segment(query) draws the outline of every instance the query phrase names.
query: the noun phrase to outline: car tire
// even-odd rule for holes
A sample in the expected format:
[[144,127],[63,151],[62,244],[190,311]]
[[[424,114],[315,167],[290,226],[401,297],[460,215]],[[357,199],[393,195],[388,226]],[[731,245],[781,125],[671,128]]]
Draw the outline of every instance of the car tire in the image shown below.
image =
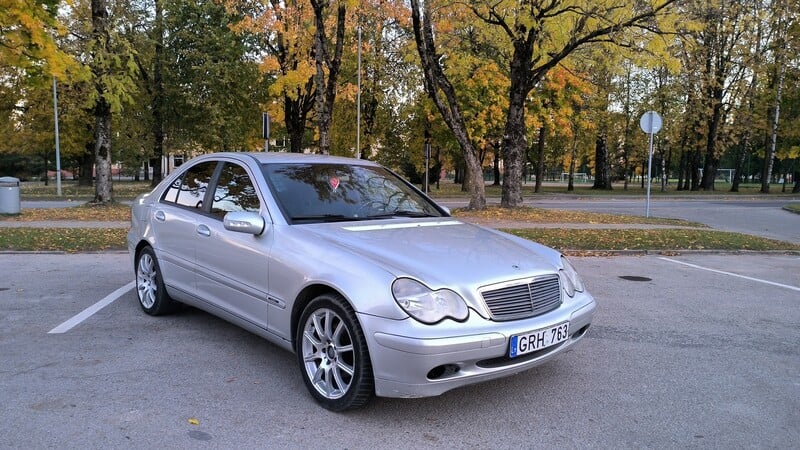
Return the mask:
[[171,299],[167,293],[163,282],[162,275],[158,261],[152,248],[148,246],[142,249],[137,256],[135,268],[136,276],[136,290],[140,306],[145,313],[155,316],[166,314],[174,311],[177,307],[178,303]]
[[343,297],[337,294],[330,293],[318,296],[307,305],[302,314],[297,329],[296,344],[296,352],[303,379],[308,389],[316,401],[325,408],[332,411],[341,411],[359,408],[365,405],[374,396],[374,384],[371,363],[365,337],[352,307]]

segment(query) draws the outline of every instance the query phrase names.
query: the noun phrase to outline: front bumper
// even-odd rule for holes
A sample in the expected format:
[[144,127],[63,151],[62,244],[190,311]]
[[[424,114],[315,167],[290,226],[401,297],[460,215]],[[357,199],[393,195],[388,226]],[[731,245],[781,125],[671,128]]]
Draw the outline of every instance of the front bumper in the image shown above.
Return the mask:
[[[376,395],[386,397],[420,397],[435,396],[458,387],[511,375],[544,363],[573,346],[588,330],[596,305],[594,299],[587,293],[580,293],[557,309],[546,314],[528,319],[504,322],[494,322],[484,319],[473,311],[463,324],[448,320],[433,326],[422,324],[411,319],[398,321],[365,315],[358,316],[368,342],[375,382]],[[508,358],[510,337],[555,326],[566,321],[570,322],[569,337],[566,341],[514,359]]]

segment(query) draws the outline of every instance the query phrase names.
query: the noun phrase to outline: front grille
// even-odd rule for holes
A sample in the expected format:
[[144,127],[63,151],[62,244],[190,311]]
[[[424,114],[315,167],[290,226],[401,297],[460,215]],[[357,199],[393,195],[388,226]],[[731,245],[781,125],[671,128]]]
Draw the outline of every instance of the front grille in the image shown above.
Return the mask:
[[512,320],[537,316],[557,308],[561,303],[561,291],[558,274],[533,279],[530,283],[520,284],[482,292],[482,296],[494,320]]

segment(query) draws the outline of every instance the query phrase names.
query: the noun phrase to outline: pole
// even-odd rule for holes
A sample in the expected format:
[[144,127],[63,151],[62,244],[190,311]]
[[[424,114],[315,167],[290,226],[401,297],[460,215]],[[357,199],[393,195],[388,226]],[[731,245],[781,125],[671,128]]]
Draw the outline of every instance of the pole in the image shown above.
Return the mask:
[[264,152],[269,152],[269,140],[270,136],[271,120],[268,112],[262,112],[262,136],[264,140]]
[[424,186],[424,193],[427,195],[429,191],[429,165],[431,150],[431,145],[428,139],[426,139],[425,146],[425,163]]
[[361,47],[361,29],[360,22],[359,20],[358,31],[358,52],[357,89],[357,128],[356,145],[357,149],[356,155],[357,159],[361,158],[360,138],[361,132],[360,128],[361,116],[361,60],[362,56]]
[[650,202],[651,180],[652,161],[653,149],[653,116],[651,113],[648,120],[649,121],[648,128],[650,130],[649,135],[648,167],[648,173],[646,201],[646,218],[650,218]]
[[[53,76],[53,93],[54,111],[55,133],[56,166],[57,194],[60,198],[62,194],[61,175],[60,152],[59,131],[58,108],[57,95],[56,80]],[[45,169],[45,177],[47,175]]]

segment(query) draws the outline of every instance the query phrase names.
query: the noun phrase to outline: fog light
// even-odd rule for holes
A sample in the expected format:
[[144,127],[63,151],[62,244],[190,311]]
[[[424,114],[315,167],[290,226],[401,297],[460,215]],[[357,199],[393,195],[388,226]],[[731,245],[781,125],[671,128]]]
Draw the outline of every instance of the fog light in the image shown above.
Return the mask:
[[455,374],[460,370],[459,366],[452,364],[448,364],[444,365],[438,366],[430,370],[427,375],[427,379],[434,380],[445,378]]

